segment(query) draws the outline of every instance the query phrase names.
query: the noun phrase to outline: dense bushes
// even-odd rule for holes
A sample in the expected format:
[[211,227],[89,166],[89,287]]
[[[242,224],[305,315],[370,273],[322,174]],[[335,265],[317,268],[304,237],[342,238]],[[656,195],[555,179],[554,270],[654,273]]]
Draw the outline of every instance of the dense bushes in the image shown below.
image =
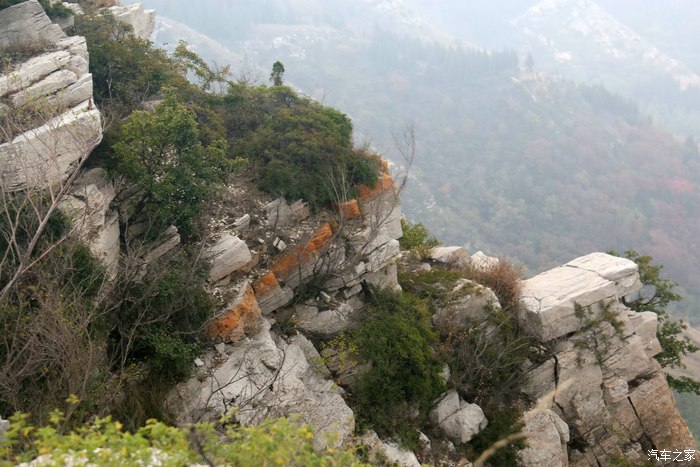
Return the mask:
[[419,419],[426,415],[434,400],[444,389],[440,376],[441,367],[433,353],[432,346],[436,339],[429,322],[430,317],[427,302],[405,293],[398,293],[386,290],[373,290],[371,303],[358,330],[353,333],[353,341],[363,360],[370,363],[371,367],[363,373],[352,396],[355,410],[361,424],[370,426],[383,435],[398,435],[403,441],[414,445],[417,439],[412,412],[417,410]]
[[319,207],[338,200],[338,187],[352,195],[353,187],[360,184],[372,185],[376,183],[379,170],[379,160],[352,148],[352,124],[344,114],[298,95],[287,86],[263,87],[252,88],[242,85],[232,85],[224,99],[225,122],[234,154],[259,163],[262,168],[262,179],[260,186],[263,190],[292,199],[303,199]]
[[288,419],[271,420],[256,427],[244,427],[228,425],[224,435],[220,435],[212,423],[202,423],[189,427],[177,428],[152,420],[133,433],[123,431],[122,424],[109,418],[98,418],[67,433],[64,413],[56,411],[51,415],[51,423],[41,427],[35,427],[28,423],[26,416],[19,414],[12,416],[10,430],[0,442],[0,466],[8,466],[30,461],[40,456],[51,464],[60,465],[84,464],[98,466],[143,465],[266,465],[345,466],[361,465],[351,451],[330,449],[317,453],[313,447],[313,432],[307,427]]

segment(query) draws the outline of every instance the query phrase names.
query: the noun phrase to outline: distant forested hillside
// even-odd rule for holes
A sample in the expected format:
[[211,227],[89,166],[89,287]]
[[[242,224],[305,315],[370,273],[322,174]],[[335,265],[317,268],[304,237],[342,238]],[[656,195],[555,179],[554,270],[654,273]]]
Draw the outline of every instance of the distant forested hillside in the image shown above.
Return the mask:
[[[287,80],[318,99],[351,113],[357,131],[382,150],[396,157],[392,136],[407,122],[415,122],[418,149],[411,176],[413,180],[403,198],[406,212],[413,219],[423,222],[446,243],[463,244],[524,262],[533,273],[590,251],[632,248],[653,256],[687,293],[700,289],[700,279],[693,273],[700,257],[696,234],[700,229],[700,160],[694,140],[677,139],[657,127],[630,102],[597,86],[584,86],[523,69],[524,57],[507,50],[488,54],[459,46],[431,45],[382,26],[379,19],[357,35],[354,27],[356,18],[335,17],[336,23],[322,22],[323,12],[316,11],[317,23],[294,23],[295,16],[278,7],[265,18],[265,25],[251,24],[245,40],[233,40],[224,44],[268,69],[276,59],[284,62]],[[227,21],[222,15],[211,15],[204,19],[210,32]],[[694,314],[693,297],[687,297],[682,315]],[[164,15],[183,2],[170,2],[160,10]],[[238,17],[250,17],[258,8],[242,9]]]

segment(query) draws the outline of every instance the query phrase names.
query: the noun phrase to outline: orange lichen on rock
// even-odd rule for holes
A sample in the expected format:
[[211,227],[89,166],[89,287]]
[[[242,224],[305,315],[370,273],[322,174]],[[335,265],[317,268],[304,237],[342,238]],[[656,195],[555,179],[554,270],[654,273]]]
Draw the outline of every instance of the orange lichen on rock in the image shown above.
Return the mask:
[[351,200],[334,205],[334,208],[339,212],[340,218],[344,220],[348,220],[355,219],[361,217],[361,214],[358,203],[356,199]]
[[326,223],[319,230],[310,241],[303,246],[298,246],[283,256],[272,266],[271,271],[276,277],[283,280],[306,266],[320,254],[321,250],[327,246],[332,238],[333,234],[330,224]]
[[209,325],[207,329],[209,336],[213,338],[221,338],[227,342],[235,342],[241,339],[244,335],[254,331],[261,316],[261,311],[258,305],[255,293],[250,284],[246,284],[230,309],[215,318]]
[[358,192],[361,200],[363,201],[368,199],[373,198],[389,190],[393,190],[395,186],[392,178],[388,172],[382,172],[379,177],[379,181],[374,187],[370,187],[365,185],[361,185],[357,187]]
[[275,293],[280,289],[280,285],[277,278],[273,272],[269,272],[269,273],[253,282],[252,286],[254,290],[257,297],[261,299]]

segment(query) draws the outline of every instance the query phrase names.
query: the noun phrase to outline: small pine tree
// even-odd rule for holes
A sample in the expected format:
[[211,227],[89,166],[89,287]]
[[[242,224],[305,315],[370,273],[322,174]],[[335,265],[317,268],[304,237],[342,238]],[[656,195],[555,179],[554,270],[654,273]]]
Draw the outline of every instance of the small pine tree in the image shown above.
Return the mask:
[[285,70],[284,65],[280,61],[276,61],[273,65],[272,70],[270,77],[270,80],[274,86],[279,86],[283,85],[283,77]]

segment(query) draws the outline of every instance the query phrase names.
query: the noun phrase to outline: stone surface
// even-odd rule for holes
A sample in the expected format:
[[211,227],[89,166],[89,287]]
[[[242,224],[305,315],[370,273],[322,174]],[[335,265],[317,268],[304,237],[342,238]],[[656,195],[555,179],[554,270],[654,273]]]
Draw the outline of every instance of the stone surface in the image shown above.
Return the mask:
[[447,247],[437,247],[432,249],[429,256],[432,260],[451,266],[459,268],[463,268],[469,265],[471,261],[471,259],[467,251],[464,247],[452,246]]
[[[278,280],[283,282],[290,287],[294,288],[317,272],[322,265],[317,264],[317,261],[323,258],[333,237],[333,233],[329,224],[324,224],[321,227],[310,240],[302,245],[292,248],[278,258],[271,268],[271,272],[276,276]],[[334,264],[338,261],[329,260],[330,263]]]
[[253,335],[258,331],[261,326],[261,311],[258,305],[253,288],[248,282],[244,282],[238,294],[228,309],[211,320],[207,327],[207,333],[211,338],[220,339],[227,343],[238,341],[247,335]]
[[480,270],[488,270],[494,267],[498,264],[499,260],[498,258],[492,257],[485,254],[481,251],[479,251],[470,256],[470,261],[471,267]]
[[9,430],[10,426],[10,422],[0,417],[0,443],[4,437],[4,433]]
[[481,408],[475,404],[470,404],[460,399],[456,391],[452,390],[442,397],[430,414],[431,420],[438,425],[448,438],[457,443],[466,443],[487,426],[488,422]]
[[358,187],[359,197],[358,202],[363,218],[370,228],[377,231],[381,231],[385,235],[393,239],[398,239],[402,236],[400,199],[393,181],[391,177],[386,171],[380,175],[380,179],[374,187],[362,186]]
[[[532,335],[544,341],[564,336],[583,328],[584,322],[575,315],[575,304],[585,307],[608,300],[616,300],[641,288],[636,264],[629,260],[601,253],[593,253],[572,261],[563,266],[547,271],[523,282],[523,287],[519,320],[522,326]],[[593,312],[593,319],[599,316],[601,307],[596,306],[591,308]]]
[[392,442],[384,442],[381,449],[386,457],[387,461],[392,465],[397,465],[403,467],[420,467],[421,465],[414,453]]
[[251,253],[245,242],[233,234],[226,232],[210,247],[205,252],[205,257],[211,264],[209,275],[209,282],[215,282],[219,281],[247,265],[252,259]]
[[322,338],[329,338],[334,336],[343,331],[347,330],[358,313],[353,307],[344,303],[334,308],[320,311],[318,307],[309,305],[298,305],[294,307],[297,321],[297,326],[304,331]]
[[498,299],[492,290],[473,281],[465,279],[460,279],[453,289],[446,296],[445,305],[434,314],[433,321],[437,329],[442,333],[447,333],[464,329],[484,323],[489,317],[488,306],[500,309],[500,305]]
[[152,244],[151,248],[144,257],[145,266],[152,264],[172,251],[179,246],[181,242],[181,238],[177,229],[175,226],[171,226],[160,235],[157,241]]
[[10,142],[0,145],[0,178],[4,186],[10,190],[18,190],[26,188],[43,187],[62,182],[75,170],[75,165],[88,156],[92,150],[100,141],[102,137],[100,112],[89,103],[85,102],[46,122],[43,126],[28,131],[16,137]]
[[636,382],[630,390],[629,399],[640,421],[645,433],[655,446],[668,446],[671,450],[670,446],[695,446],[694,438],[690,432],[686,423],[679,413],[672,392],[668,386],[663,372],[657,362],[653,362],[656,370],[652,377],[644,381]]
[[4,48],[9,45],[20,44],[37,44],[46,43],[53,44],[65,37],[65,34],[59,25],[53,24],[44,11],[40,4],[35,0],[29,0],[29,1],[8,7],[0,11],[0,47]]
[[274,229],[282,228],[305,219],[309,217],[310,213],[307,204],[300,200],[295,202],[290,205],[283,197],[281,197],[268,204],[264,207],[269,225]]
[[627,328],[628,332],[633,333],[639,337],[646,353],[648,357],[652,357],[663,351],[656,335],[658,326],[658,315],[652,311],[638,313],[631,311],[628,313],[629,325]]
[[[314,441],[317,448],[322,450],[326,445],[340,446],[352,437],[355,425],[353,413],[341,396],[341,391],[333,382],[325,379],[304,353],[309,351],[307,344],[293,340],[286,342],[281,339],[275,340],[269,329],[269,324],[264,318],[259,332],[231,346],[229,354],[224,357],[214,351],[213,361],[218,362],[176,388],[169,400],[174,413],[178,415],[178,423],[185,423],[197,420],[215,420],[231,407],[238,407],[237,420],[245,425],[255,425],[273,417],[299,415],[302,421],[314,427],[316,436]],[[312,357],[320,362],[320,356]]]
[[555,388],[555,381],[556,375],[555,360],[552,357],[543,363],[528,370],[527,379],[522,388],[522,392],[528,396],[532,401],[536,401],[541,398],[551,393]]
[[132,26],[134,35],[140,39],[148,40],[152,34],[155,27],[156,15],[156,11],[152,9],[145,10],[142,4],[137,3],[121,6],[114,6],[107,9],[118,21]]
[[266,315],[288,304],[294,297],[294,291],[288,287],[281,287],[274,273],[269,273],[255,281],[252,285],[255,291],[256,295],[262,314]]
[[113,183],[104,169],[96,168],[84,172],[76,181],[73,189],[61,205],[61,210],[72,219],[75,234],[88,243],[93,253],[104,262],[112,278],[116,273],[120,251],[120,245],[118,215],[110,206],[116,195]]
[[524,431],[530,434],[527,438],[527,447],[518,453],[521,467],[565,467],[569,465],[568,460],[567,444],[569,440],[568,426],[557,414],[550,410],[532,411],[524,414],[525,426]]

